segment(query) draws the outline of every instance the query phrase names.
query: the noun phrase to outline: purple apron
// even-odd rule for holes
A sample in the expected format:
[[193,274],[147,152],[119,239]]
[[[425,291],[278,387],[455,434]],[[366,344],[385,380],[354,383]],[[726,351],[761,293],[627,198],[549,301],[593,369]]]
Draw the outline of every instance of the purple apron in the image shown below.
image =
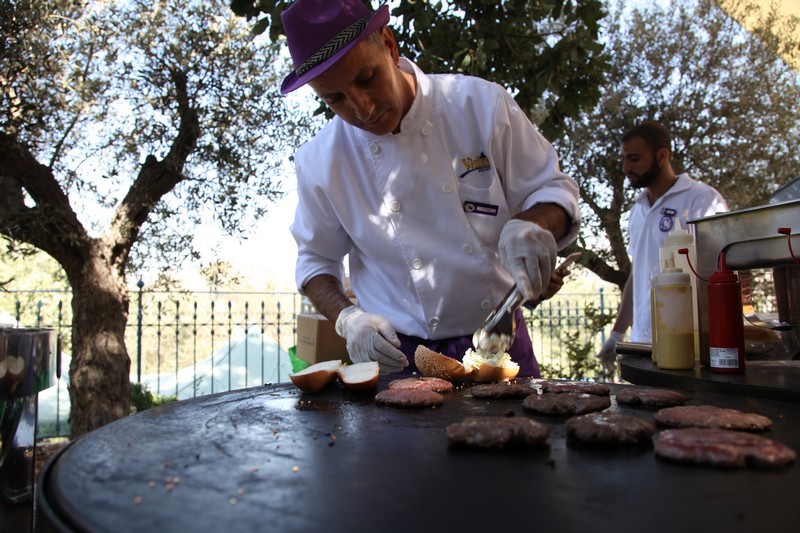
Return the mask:
[[[410,364],[400,374],[410,374],[418,371],[414,359],[414,354],[417,346],[421,345],[455,359],[461,361],[467,349],[472,348],[472,335],[447,338],[436,340],[429,340],[398,333],[401,344],[400,350],[405,354]],[[518,309],[515,314],[516,324],[516,337],[508,352],[512,360],[520,365],[519,377],[541,377],[539,366],[533,352],[532,344],[522,310]]]

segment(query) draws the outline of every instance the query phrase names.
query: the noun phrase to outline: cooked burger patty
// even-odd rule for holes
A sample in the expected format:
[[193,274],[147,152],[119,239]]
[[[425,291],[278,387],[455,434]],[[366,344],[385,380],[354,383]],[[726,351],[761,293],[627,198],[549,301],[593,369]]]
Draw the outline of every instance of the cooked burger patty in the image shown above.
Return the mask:
[[637,405],[652,407],[667,407],[683,405],[688,399],[681,392],[663,389],[628,387],[617,392],[616,399],[618,404]]
[[712,428],[753,431],[762,431],[771,427],[772,421],[767,417],[753,413],[745,413],[734,409],[722,408],[710,405],[703,405],[699,406],[680,406],[661,409],[653,415],[658,424],[670,427],[689,427]]
[[451,424],[445,429],[450,444],[455,445],[475,446],[481,448],[503,448],[514,445],[531,446],[545,444],[551,431],[549,427],[529,418],[519,417],[470,417],[461,422]]
[[637,416],[618,413],[600,412],[580,415],[571,418],[566,422],[566,426],[568,438],[572,438],[583,443],[596,444],[636,444],[649,441],[655,430],[654,424],[648,420]]
[[543,393],[580,393],[598,395],[610,395],[610,389],[607,385],[600,383],[580,381],[545,380],[541,384]]
[[482,384],[473,386],[471,390],[472,396],[476,398],[489,399],[521,399],[537,392],[530,387],[518,384],[507,382],[500,382],[492,384]]
[[533,394],[526,397],[522,404],[523,408],[539,413],[557,415],[574,415],[603,410],[611,406],[610,396],[601,396],[589,394],[575,393],[566,392],[564,393],[553,393]]
[[396,388],[394,389],[387,389],[376,394],[375,399],[377,404],[401,407],[422,407],[437,406],[443,403],[444,397],[440,394],[429,389],[421,388]]
[[794,462],[796,455],[793,450],[779,442],[754,434],[722,429],[687,428],[665,430],[660,433],[655,440],[654,448],[657,455],[675,461],[738,468],[750,465],[766,467],[780,467]]
[[392,381],[388,385],[388,389],[424,389],[431,390],[435,392],[452,392],[454,387],[452,383],[444,379],[429,377],[411,377]]

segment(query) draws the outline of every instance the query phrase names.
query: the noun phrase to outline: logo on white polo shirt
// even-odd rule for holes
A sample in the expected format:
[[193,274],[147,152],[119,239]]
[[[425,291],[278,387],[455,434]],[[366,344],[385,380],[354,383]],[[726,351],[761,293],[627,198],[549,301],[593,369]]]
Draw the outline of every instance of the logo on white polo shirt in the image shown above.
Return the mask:
[[662,216],[659,222],[659,227],[660,231],[665,232],[670,232],[674,227],[674,218],[677,213],[677,211],[673,209],[664,207],[666,208],[661,208],[660,212]]
[[491,164],[489,159],[483,151],[476,157],[465,157],[460,160],[466,169],[463,173],[459,175],[459,178],[463,178],[468,174],[475,171],[484,172],[491,170]]

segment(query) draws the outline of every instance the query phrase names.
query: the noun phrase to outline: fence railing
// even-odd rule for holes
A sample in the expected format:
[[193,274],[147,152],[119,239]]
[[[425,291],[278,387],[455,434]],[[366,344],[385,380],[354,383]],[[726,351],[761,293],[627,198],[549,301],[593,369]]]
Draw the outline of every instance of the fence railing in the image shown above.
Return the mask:
[[[293,292],[173,292],[145,290],[141,282],[132,290],[131,307],[126,332],[126,343],[131,361],[131,383],[142,383],[151,394],[181,399],[264,384],[288,381],[288,375],[298,363],[291,352],[296,343],[296,320],[301,308],[301,296]],[[593,355],[605,339],[606,325],[617,310],[619,294],[606,295],[601,288],[597,293],[561,293],[532,310],[526,310],[526,319],[539,363],[546,377],[605,380],[600,364]],[[0,294],[0,312],[10,312],[18,325],[56,328],[63,336],[62,374],[58,385],[39,394],[40,436],[68,435],[69,396],[67,390],[72,318],[69,291],[10,291]]]

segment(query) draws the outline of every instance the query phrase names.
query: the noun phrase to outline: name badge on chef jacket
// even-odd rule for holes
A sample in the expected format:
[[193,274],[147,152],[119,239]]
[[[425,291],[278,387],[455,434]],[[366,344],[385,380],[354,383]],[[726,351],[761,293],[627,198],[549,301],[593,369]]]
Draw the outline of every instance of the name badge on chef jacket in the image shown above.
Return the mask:
[[471,201],[464,201],[463,206],[465,212],[470,213],[493,216],[497,216],[499,208],[499,206],[495,205],[482,203]]

